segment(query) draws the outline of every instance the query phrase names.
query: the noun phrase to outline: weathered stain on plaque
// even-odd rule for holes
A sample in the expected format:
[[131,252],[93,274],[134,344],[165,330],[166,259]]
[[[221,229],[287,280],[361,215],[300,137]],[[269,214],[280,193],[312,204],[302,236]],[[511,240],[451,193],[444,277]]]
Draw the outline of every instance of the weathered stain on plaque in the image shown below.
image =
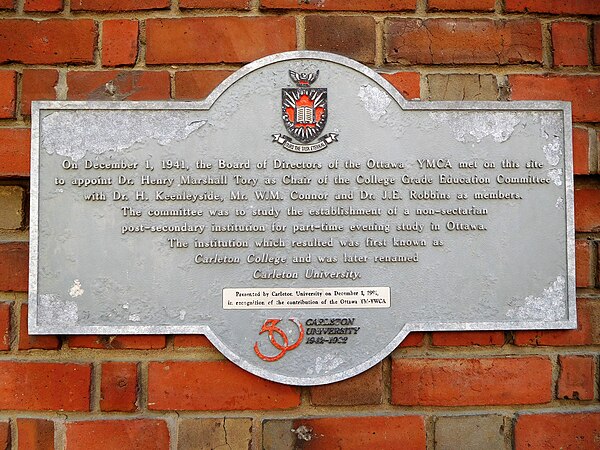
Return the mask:
[[136,120],[138,114],[125,111],[65,111],[60,114],[49,114],[42,119],[42,128],[57,129],[78,129],[75,141],[70,133],[42,135],[42,147],[49,153],[69,157],[75,162],[79,161],[89,153],[100,155],[108,151],[121,152],[130,148],[135,144],[154,139],[161,145],[167,145],[174,141],[181,141],[206,123],[202,120],[189,120],[189,115],[179,111],[145,111],[143,121]]
[[569,328],[576,326],[570,104],[559,102],[408,102],[377,73],[347,58],[318,52],[294,52],[264,58],[237,71],[202,102],[43,102],[34,104],[32,118],[32,159],[30,332],[58,334],[204,333],[227,358],[254,374],[280,382],[305,385],[330,383],[367,370],[391,352],[409,332],[417,330],[495,330]]

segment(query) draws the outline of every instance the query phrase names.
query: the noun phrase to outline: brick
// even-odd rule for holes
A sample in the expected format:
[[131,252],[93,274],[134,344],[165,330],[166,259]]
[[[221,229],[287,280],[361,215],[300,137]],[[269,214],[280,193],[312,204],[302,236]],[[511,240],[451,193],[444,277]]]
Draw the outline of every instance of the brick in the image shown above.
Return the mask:
[[406,99],[413,99],[420,98],[420,74],[415,72],[397,72],[395,73],[381,73],[380,75],[393,85]]
[[593,356],[560,355],[558,360],[560,367],[560,372],[557,389],[557,398],[562,399],[589,400],[594,400],[595,365]]
[[160,349],[164,349],[166,346],[166,336],[162,335],[122,335],[120,336],[113,336],[109,338],[108,348],[117,349],[147,350]]
[[300,391],[296,387],[279,384],[257,377],[226,361],[193,362],[183,361],[171,361],[169,362],[150,362],[148,370],[148,408],[152,410],[233,410],[255,409],[259,410],[292,408],[300,405]]
[[47,350],[57,350],[60,348],[61,344],[59,337],[51,335],[28,335],[28,305],[24,303],[21,307],[20,316],[20,327],[18,348],[21,350],[42,349]]
[[2,213],[0,216],[0,229],[7,230],[16,230],[21,228],[23,220],[23,199],[24,193],[22,188],[18,186],[0,186],[0,210]]
[[585,240],[576,240],[575,245],[576,267],[576,287],[589,287],[593,285],[591,271],[591,251],[592,242]]
[[16,111],[16,72],[11,70],[2,70],[0,73],[0,118],[14,118]]
[[[594,134],[596,135],[595,140],[592,136],[591,142],[595,141],[594,144],[590,143],[590,146],[593,146],[595,144],[594,154],[595,154],[600,151],[600,132],[596,131]],[[600,162],[599,162],[596,168],[592,168],[592,171],[595,172],[600,171]]]
[[63,10],[63,0],[25,0],[24,7],[24,12],[57,12]]
[[156,9],[164,9],[170,6],[170,0],[120,0],[117,2],[113,0],[72,0],[70,7],[72,11],[87,11],[110,12],[133,11],[138,11]]
[[26,292],[28,289],[28,243],[24,242],[9,242],[5,243],[0,243],[0,291],[11,291]]
[[17,421],[18,447],[19,450],[29,450],[33,449],[38,450],[54,450],[54,422],[50,420],[38,419],[18,418]]
[[586,175],[590,173],[589,164],[589,135],[587,129],[577,128],[573,128],[573,172],[577,175]]
[[585,299],[577,299],[577,328],[570,330],[548,330],[526,331],[518,331],[514,333],[514,344],[520,346],[571,346],[588,345],[600,343],[600,303],[596,301]]
[[458,359],[432,358],[398,358],[392,360],[392,403],[396,405],[446,406],[507,405],[547,403],[552,400],[552,365],[547,357],[516,357],[508,358]]
[[190,71],[175,72],[175,99],[192,100],[203,99],[209,95],[214,89],[219,84],[225,79],[233,73],[233,71],[227,70],[194,70]]
[[296,49],[296,29],[294,17],[206,17],[201,18],[165,19],[147,19],[146,24],[146,60],[147,64],[246,62],[271,54]]
[[386,61],[407,64],[502,64],[540,63],[542,59],[542,37],[540,21],[525,19],[502,21],[487,19],[468,19],[464,18],[450,19],[390,19],[386,21],[385,39]]
[[84,72],[69,72],[67,76],[68,92],[68,99],[73,100],[166,100],[170,98],[170,74],[165,71],[156,72],[144,71],[88,71]]
[[0,422],[0,448],[3,449],[7,450],[11,448],[11,435],[9,422]]
[[107,20],[102,23],[102,65],[111,67],[129,65],[134,65],[136,61],[138,52],[138,39],[139,25],[137,20]]
[[182,420],[179,425],[178,432],[178,450],[217,449],[221,448],[225,449],[240,450],[248,449],[252,448],[252,419],[248,418],[208,418],[204,419],[192,419]]
[[423,341],[426,333],[420,332],[412,332],[400,343],[399,348],[414,347],[419,347],[423,345]]
[[594,49],[593,58],[594,64],[599,65],[600,65],[600,22],[595,22],[593,26],[593,51]]
[[166,337],[163,335],[130,335],[108,336],[78,335],[68,336],[69,348],[116,349],[141,350],[162,349],[166,347]]
[[103,349],[108,348],[108,343],[109,337],[105,336],[83,335],[67,335],[67,341],[70,348],[84,348]]
[[416,7],[416,0],[306,0],[302,1],[294,0],[261,0],[261,9],[297,9],[308,10],[331,11],[335,10],[340,11],[414,11]]
[[600,413],[535,414],[519,416],[516,421],[514,433],[515,450],[531,449],[542,450],[558,449],[589,450],[598,449],[598,437],[600,433]]
[[573,122],[600,122],[600,76],[592,75],[573,76],[553,75],[509,75],[508,77],[511,88],[511,100],[560,100],[572,102]]
[[598,287],[600,286],[600,270],[598,270],[600,267],[600,246],[596,245],[596,260],[597,262],[595,270],[596,274],[595,286]]
[[191,9],[195,8],[202,9],[227,9],[246,10],[250,9],[250,0],[179,0],[179,7],[183,9]]
[[591,232],[600,231],[600,190],[590,189],[576,189],[574,193],[575,213],[575,225],[576,231],[585,232]]
[[504,433],[504,418],[499,415],[484,415],[482,416],[464,416],[438,417],[435,421],[435,450],[452,450],[456,449],[467,450],[478,450],[482,449],[491,450],[505,450]]
[[66,424],[66,447],[70,450],[104,450],[108,449],[131,450],[147,449],[158,450],[168,450],[170,446],[170,436],[166,422],[162,420],[143,419],[135,420],[108,420],[72,422]]
[[102,411],[115,411],[132,412],[137,410],[137,391],[138,390],[137,379],[138,375],[137,364],[132,362],[106,362],[102,364],[100,407]]
[[427,76],[428,93],[427,100],[498,100],[499,92],[496,77],[492,75],[464,74],[433,74]]
[[201,347],[215,349],[215,348],[205,335],[176,335],[173,342],[175,348],[180,348]]
[[28,116],[31,114],[31,102],[38,100],[56,100],[56,87],[58,83],[58,71],[53,69],[24,69],[22,76],[21,114]]
[[428,0],[427,7],[428,5],[428,11],[438,11],[442,10],[453,11],[493,11],[495,7],[495,0]]
[[502,346],[505,342],[504,333],[500,331],[475,331],[463,332],[457,331],[455,332],[436,332],[432,333],[432,345],[437,346]]
[[508,12],[526,12],[537,13],[560,14],[575,14],[600,15],[600,4],[595,0],[505,0],[505,10]]
[[[417,416],[402,416],[344,417],[313,419],[301,419],[294,421],[293,427],[298,437],[298,448],[305,450],[335,449],[354,450],[368,449],[389,450],[401,449],[406,450],[426,450],[426,437],[423,417]],[[301,436],[311,437],[309,441],[304,441]]]
[[12,62],[28,64],[59,64],[63,63],[80,64],[93,63],[96,40],[96,27],[93,20],[87,19],[68,20],[64,19],[54,19],[39,21],[24,19],[2,19],[0,23],[0,63]]
[[41,363],[0,361],[0,409],[9,410],[89,411],[91,374],[91,366],[87,364],[61,363]]
[[305,42],[307,50],[317,50],[340,54],[364,63],[373,63],[375,59],[375,41],[376,37],[375,26],[375,21],[372,17],[360,16],[332,16],[310,15],[305,18]]
[[374,405],[381,404],[384,391],[382,369],[381,362],[373,367],[362,373],[351,378],[338,382],[320,386],[314,386],[310,388],[310,400],[312,405],[334,405],[338,406],[361,405]]
[[10,349],[10,337],[11,303],[3,302],[0,305],[0,351],[6,351]]
[[263,437],[262,448],[264,450],[296,450],[296,435],[294,432],[294,425],[292,420],[267,420],[263,422],[262,437]]
[[15,0],[0,0],[0,10],[14,10],[15,6]]
[[0,166],[0,176],[29,176],[30,170],[30,128],[0,128],[0,160],[2,163]]
[[588,35],[587,24],[579,22],[554,22],[551,27],[553,54],[553,60],[554,66],[587,66],[588,62],[588,48],[587,37]]

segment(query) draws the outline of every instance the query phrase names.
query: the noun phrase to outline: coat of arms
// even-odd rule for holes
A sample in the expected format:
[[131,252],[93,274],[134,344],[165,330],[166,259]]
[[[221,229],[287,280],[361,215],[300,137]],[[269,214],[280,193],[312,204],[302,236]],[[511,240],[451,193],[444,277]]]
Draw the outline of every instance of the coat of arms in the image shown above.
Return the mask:
[[[282,145],[288,150],[296,152],[313,152],[321,150],[331,143],[337,140],[337,133],[329,133],[313,144],[309,144],[320,136],[326,124],[328,115],[327,88],[315,88],[310,86],[318,79],[319,71],[315,73],[300,73],[290,70],[289,75],[297,87],[282,89],[282,116],[284,124],[291,137],[279,134],[273,134],[274,141]],[[298,141],[299,143],[292,142],[292,138]]]

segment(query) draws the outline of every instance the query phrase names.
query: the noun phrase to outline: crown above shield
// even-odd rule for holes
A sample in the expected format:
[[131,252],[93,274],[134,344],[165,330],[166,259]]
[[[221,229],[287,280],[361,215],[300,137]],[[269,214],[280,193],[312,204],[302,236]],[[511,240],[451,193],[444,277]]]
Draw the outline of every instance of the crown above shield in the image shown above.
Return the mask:
[[319,73],[318,69],[316,73],[298,73],[289,69],[289,75],[292,80],[297,86],[302,87],[307,87],[311,85],[318,77]]

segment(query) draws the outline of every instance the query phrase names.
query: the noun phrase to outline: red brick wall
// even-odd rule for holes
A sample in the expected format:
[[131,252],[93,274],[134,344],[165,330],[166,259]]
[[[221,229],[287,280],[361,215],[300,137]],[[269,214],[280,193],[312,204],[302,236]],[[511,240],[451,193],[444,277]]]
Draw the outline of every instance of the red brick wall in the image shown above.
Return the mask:
[[[0,357],[0,448],[39,449],[125,449],[212,448],[227,444],[234,448],[290,449],[300,444],[309,449],[566,448],[591,449],[600,447],[599,359],[600,339],[600,278],[598,269],[600,230],[600,185],[598,152],[600,143],[600,1],[591,0],[0,0]],[[264,381],[230,364],[201,336],[28,336],[26,317],[30,101],[37,99],[183,100],[204,98],[218,82],[248,61],[273,53],[298,49],[314,49],[340,53],[376,68],[408,98],[484,100],[555,99],[573,101],[577,256],[578,330],[564,331],[414,333],[382,363],[352,379],[327,386],[299,388]]]

